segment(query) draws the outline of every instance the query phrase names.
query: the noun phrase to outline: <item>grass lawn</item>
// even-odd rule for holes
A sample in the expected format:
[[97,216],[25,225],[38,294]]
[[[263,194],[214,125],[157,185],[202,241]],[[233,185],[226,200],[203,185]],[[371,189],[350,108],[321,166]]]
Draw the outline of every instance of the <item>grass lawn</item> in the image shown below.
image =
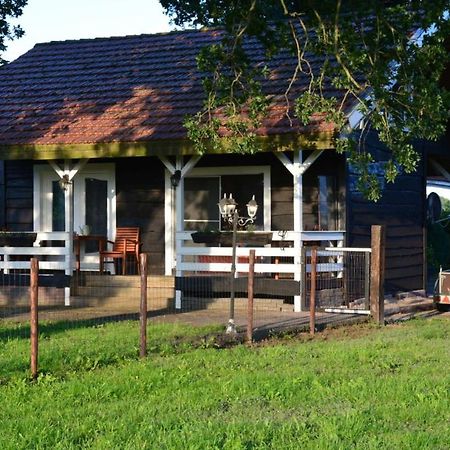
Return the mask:
[[352,449],[450,449],[450,319],[435,318],[379,328],[367,324],[326,331],[313,339],[300,335],[260,344],[251,348],[241,345],[226,349],[217,349],[212,339],[198,337],[217,330],[168,325],[149,326],[149,357],[143,361],[137,360],[137,323],[129,322],[92,327],[80,327],[65,331],[60,326],[49,324],[42,327],[40,365],[42,373],[37,382],[31,383],[28,378],[28,358],[29,340],[25,338],[24,331],[0,325],[0,449],[56,449],[87,448],[112,449],[257,449],[262,448],[285,449]]

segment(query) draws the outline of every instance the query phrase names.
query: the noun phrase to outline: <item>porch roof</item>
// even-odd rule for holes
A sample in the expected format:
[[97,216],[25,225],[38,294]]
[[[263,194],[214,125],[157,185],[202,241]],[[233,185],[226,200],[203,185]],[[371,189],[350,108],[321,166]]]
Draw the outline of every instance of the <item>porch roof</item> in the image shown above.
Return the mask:
[[[196,57],[202,47],[222,39],[219,30],[190,30],[160,34],[52,42],[38,45],[17,60],[0,68],[0,159],[54,159],[63,158],[191,154],[194,150],[186,138],[183,122],[186,115],[194,114],[201,108],[203,100],[202,75],[196,68]],[[284,91],[286,82],[293,73],[295,59],[287,52],[281,52],[271,64],[271,75],[264,83],[264,89],[271,99],[270,114],[257,131],[261,144],[261,150],[286,150],[298,148],[332,148],[334,126],[319,119],[305,127],[288,117]],[[257,43],[249,43],[250,54],[257,64],[264,63],[264,55]],[[294,93],[304,90],[308,80],[300,78],[294,85]],[[339,92],[330,88],[329,95],[339,97]]]

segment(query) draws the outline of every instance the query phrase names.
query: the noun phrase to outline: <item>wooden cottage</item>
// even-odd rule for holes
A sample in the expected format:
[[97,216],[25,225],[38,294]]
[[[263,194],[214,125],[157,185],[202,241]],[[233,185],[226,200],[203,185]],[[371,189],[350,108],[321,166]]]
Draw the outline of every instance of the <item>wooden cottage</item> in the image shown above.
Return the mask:
[[[142,251],[150,253],[149,264],[152,272],[166,275],[187,270],[194,255],[190,235],[194,231],[224,228],[217,206],[223,194],[231,194],[242,207],[254,195],[259,206],[255,229],[272,233],[277,246],[291,248],[296,262],[301,248],[307,241],[325,242],[329,245],[366,247],[370,245],[370,225],[384,223],[387,227],[386,287],[390,291],[406,291],[423,288],[424,283],[425,165],[421,164],[416,174],[400,176],[395,184],[385,185],[382,201],[369,203],[355,189],[355,174],[344,157],[334,151],[333,126],[318,120],[306,128],[288,119],[280,86],[292,70],[292,61],[288,54],[278,56],[265,88],[272,96],[270,114],[258,131],[261,152],[254,155],[222,154],[195,155],[182,124],[185,117],[198,111],[202,104],[201,74],[196,69],[196,56],[202,47],[221,37],[216,31],[198,31],[58,42],[40,44],[12,63],[0,68],[0,228],[19,231],[81,232],[87,224],[92,234],[114,238],[117,227],[140,227]],[[373,171],[380,171],[388,155],[373,135],[369,144],[378,161],[373,164]],[[87,249],[80,262],[82,269],[94,269],[98,263],[95,251]],[[349,107],[349,120],[356,130],[361,117]],[[202,259],[201,271],[221,262]],[[300,79],[295,89],[300,90],[304,87]]]

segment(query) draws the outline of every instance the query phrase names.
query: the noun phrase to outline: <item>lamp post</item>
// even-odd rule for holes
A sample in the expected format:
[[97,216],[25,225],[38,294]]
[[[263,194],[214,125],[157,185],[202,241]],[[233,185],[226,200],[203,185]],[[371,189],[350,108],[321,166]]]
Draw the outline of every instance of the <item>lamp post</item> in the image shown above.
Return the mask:
[[248,217],[240,217],[237,208],[236,209],[237,204],[231,193],[228,199],[225,194],[218,204],[219,210],[222,218],[230,224],[232,224],[232,262],[231,267],[230,300],[229,320],[226,331],[228,333],[236,333],[236,328],[234,319],[235,305],[235,288],[236,266],[236,250],[237,226],[244,227],[249,224],[253,224],[257,212],[258,206],[254,194],[251,200],[247,204],[247,209]]

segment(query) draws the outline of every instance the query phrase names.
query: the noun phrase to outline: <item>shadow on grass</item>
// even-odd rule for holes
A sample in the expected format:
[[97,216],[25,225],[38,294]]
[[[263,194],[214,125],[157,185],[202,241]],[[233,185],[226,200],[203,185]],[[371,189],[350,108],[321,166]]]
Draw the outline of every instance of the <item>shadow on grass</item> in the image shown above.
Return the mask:
[[[138,321],[140,317],[138,313],[120,314],[100,316],[94,318],[52,321],[43,321],[39,323],[39,334],[43,334],[49,336],[65,332],[71,330],[95,327],[110,323],[130,321]],[[29,339],[30,335],[30,326],[29,322],[22,322],[20,323],[8,323],[8,328],[0,329],[0,343],[12,339]],[[168,314],[175,314],[173,310],[165,309],[166,310],[148,311],[147,318],[162,316]],[[45,309],[52,309],[51,306]],[[40,309],[40,311],[45,308]]]

